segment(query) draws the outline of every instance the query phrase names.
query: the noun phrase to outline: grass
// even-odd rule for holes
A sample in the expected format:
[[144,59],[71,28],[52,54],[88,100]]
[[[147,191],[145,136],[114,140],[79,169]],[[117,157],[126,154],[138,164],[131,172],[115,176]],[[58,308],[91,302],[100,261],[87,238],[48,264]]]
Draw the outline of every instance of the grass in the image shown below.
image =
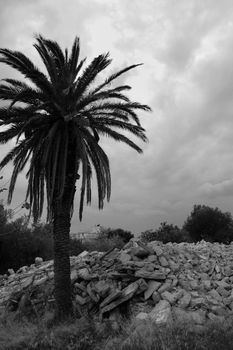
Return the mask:
[[80,319],[72,319],[68,322],[56,325],[52,321],[52,314],[47,314],[43,319],[39,320],[29,321],[25,318],[17,318],[11,314],[5,315],[0,321],[0,350],[61,350],[65,349],[70,350],[156,350],[232,350],[233,346],[233,330],[232,323],[228,322],[222,323],[209,323],[204,331],[200,330],[197,332],[192,324],[177,324],[164,327],[159,327],[149,322],[143,322],[135,325],[134,322],[122,321],[120,327],[116,327],[116,323],[108,321],[102,323],[84,318]]

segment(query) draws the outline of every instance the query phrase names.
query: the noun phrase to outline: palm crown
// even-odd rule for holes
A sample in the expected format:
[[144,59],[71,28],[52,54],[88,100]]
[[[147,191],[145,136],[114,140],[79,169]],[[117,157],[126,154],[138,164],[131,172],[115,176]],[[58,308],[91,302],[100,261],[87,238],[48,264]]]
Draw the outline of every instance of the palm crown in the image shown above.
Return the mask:
[[72,211],[75,184],[79,170],[81,175],[81,187],[79,215],[82,219],[83,206],[85,197],[88,205],[91,201],[91,182],[93,169],[95,170],[98,190],[99,208],[103,207],[104,198],[110,199],[111,179],[108,157],[98,143],[100,135],[104,135],[125,143],[138,152],[142,152],[141,148],[118,130],[125,130],[146,142],[146,137],[137,115],[138,110],[150,110],[148,106],[132,101],[123,93],[131,88],[127,84],[111,88],[111,83],[122,74],[138,66],[132,65],[111,75],[101,83],[94,83],[96,76],[111,63],[108,53],[100,55],[84,68],[85,59],[79,61],[79,38],[75,39],[70,54],[67,49],[63,52],[59,45],[55,42],[38,36],[34,45],[44,63],[47,73],[40,71],[23,53],[6,49],[0,49],[0,61],[16,69],[27,78],[27,82],[11,79],[4,79],[0,85],[0,99],[10,101],[8,105],[0,108],[0,125],[9,126],[7,130],[0,132],[0,142],[5,143],[16,137],[16,144],[3,159],[0,164],[0,169],[4,167],[8,162],[13,161],[14,166],[9,187],[8,202],[10,203],[18,175],[29,161],[29,168],[27,172],[28,184],[26,198],[30,205],[30,212],[36,221],[42,214],[45,194],[47,199],[49,220],[53,219],[55,203],[66,195],[66,190],[73,187],[68,199],[70,215]]

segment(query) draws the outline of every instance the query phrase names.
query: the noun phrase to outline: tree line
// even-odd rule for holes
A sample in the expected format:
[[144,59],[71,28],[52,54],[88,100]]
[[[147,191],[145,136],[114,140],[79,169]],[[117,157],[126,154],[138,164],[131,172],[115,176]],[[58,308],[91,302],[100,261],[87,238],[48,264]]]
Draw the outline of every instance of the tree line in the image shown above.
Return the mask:
[[[40,223],[28,225],[27,217],[23,216],[13,221],[11,217],[11,211],[5,209],[4,205],[0,203],[0,274],[6,274],[9,268],[16,270],[25,265],[29,266],[34,263],[35,257],[39,256],[46,260],[53,259],[53,229],[52,224],[44,223]],[[233,220],[230,212],[222,212],[219,208],[214,208],[204,205],[194,205],[193,209],[181,228],[176,225],[162,222],[159,227],[141,233],[140,237],[144,242],[148,242],[156,240],[166,243],[170,242],[175,243],[187,242],[190,243],[202,240],[227,244],[233,242]],[[91,240],[70,239],[69,250],[69,255],[79,255],[83,250],[92,251],[107,251],[114,248],[121,249],[134,235],[129,231],[119,228],[115,229],[102,227],[100,232],[96,238]]]
[[229,244],[233,239],[233,219],[231,213],[227,212],[223,212],[218,208],[212,208],[206,205],[194,205],[193,209],[180,229],[177,225],[169,224],[163,221],[160,225],[159,228],[145,231],[141,235],[142,240],[149,242],[155,240],[162,241],[163,243],[174,242],[178,243],[185,242],[197,242],[203,240],[210,242],[216,242],[225,244]]

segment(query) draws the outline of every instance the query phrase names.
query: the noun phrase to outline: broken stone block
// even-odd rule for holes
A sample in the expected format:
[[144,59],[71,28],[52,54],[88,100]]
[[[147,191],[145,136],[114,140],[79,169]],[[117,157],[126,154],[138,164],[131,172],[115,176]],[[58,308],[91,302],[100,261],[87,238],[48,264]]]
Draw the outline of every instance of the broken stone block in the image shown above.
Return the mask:
[[160,257],[159,255],[159,259],[158,257],[161,266],[166,267],[170,266],[169,265],[167,260],[162,254]]
[[135,277],[137,277],[146,279],[157,280],[164,280],[166,279],[166,275],[165,274],[161,272],[153,271],[154,272],[147,271],[143,268],[144,269],[141,269],[137,271],[136,270]]
[[179,285],[184,289],[188,291],[191,291],[192,289],[190,285],[189,281],[181,279],[179,279]]
[[187,308],[189,306],[191,299],[191,295],[189,294],[191,293],[185,292],[183,296],[179,301],[179,307],[183,308]]
[[217,274],[216,273],[215,279],[217,280],[221,280],[223,276],[222,275],[221,273]]
[[109,294],[111,287],[112,286],[105,281],[103,280],[96,282],[94,287],[96,292],[103,298],[107,296]]
[[220,285],[216,290],[221,296],[225,298],[229,296],[230,296],[231,292],[228,290],[227,290]]
[[121,292],[121,296],[109,304],[103,307],[101,305],[101,317],[102,317],[104,313],[108,312],[116,308],[116,307],[132,298],[133,296],[138,290],[142,292],[147,288],[147,285],[143,279],[141,279],[133,283],[128,286]]
[[39,286],[45,283],[48,279],[48,277],[46,276],[43,277],[37,280],[34,280],[33,285],[34,286]]
[[127,262],[131,260],[131,256],[123,251],[119,254],[118,258],[121,262],[122,264],[126,264]]
[[157,291],[153,292],[152,297],[152,298],[154,302],[154,304],[157,304],[161,299],[160,295]]
[[102,303],[100,304],[100,308],[102,308],[109,304],[110,303],[114,300],[122,296],[122,291],[118,289],[114,291],[108,296],[108,297],[104,299]]
[[20,281],[21,288],[24,289],[28,288],[33,282],[33,276],[31,276],[27,277],[28,278],[21,280],[23,281]]
[[89,298],[84,298],[81,296],[77,294],[75,297],[75,301],[80,305],[84,305],[88,302]]
[[221,269],[220,271],[220,268],[218,264],[215,265],[215,270],[217,274],[220,273]]
[[225,266],[227,267],[224,268],[224,272],[225,276],[229,276],[227,277],[233,276],[233,271],[232,267]]
[[36,257],[35,260],[35,266],[38,266],[42,264],[43,262],[43,258],[39,257]]
[[16,273],[26,273],[28,271],[29,267],[28,266],[24,266],[20,268],[19,269]]
[[233,301],[233,297],[232,296],[228,296],[230,297],[223,298],[223,304],[226,305],[230,305]]
[[89,252],[88,251],[84,251],[82,252],[77,256],[82,259],[88,256],[89,254]]
[[150,280],[149,280],[147,284],[148,286],[147,290],[145,290],[144,295],[145,300],[149,299],[153,293],[155,291],[161,286],[161,282]]
[[141,247],[137,247],[135,248],[131,248],[131,254],[137,257],[142,259],[147,257],[149,254],[148,250],[145,249]]
[[[172,285],[171,286],[172,288],[177,286],[178,284],[178,280],[175,276],[175,278],[172,278]],[[171,276],[170,277],[171,279]]]
[[75,273],[77,273],[77,277],[79,277],[85,280],[89,280],[90,274],[89,270],[87,269],[89,268],[84,267],[86,268],[82,268],[80,269]]
[[140,241],[138,241],[138,245],[145,250],[148,251],[149,255],[150,255],[154,254],[154,250],[147,244],[144,244]]
[[211,281],[209,280],[205,280],[201,283],[203,283],[203,286],[205,290],[210,291],[211,289]]
[[155,268],[154,265],[155,264],[150,263],[145,265],[144,266],[145,270],[151,272],[153,272]]
[[83,284],[79,283],[75,282],[77,283],[74,283],[74,288],[82,292],[86,292],[86,286],[85,288]]
[[232,302],[228,305],[229,307],[233,312],[233,302]]
[[230,290],[232,289],[231,285],[223,280],[219,280],[221,281],[215,281],[215,284],[220,287],[224,288],[226,290]]
[[205,300],[204,298],[201,297],[197,298],[191,299],[190,305],[192,308],[196,308],[199,307],[204,306],[206,305]]
[[177,293],[171,293],[167,291],[163,292],[161,295],[162,299],[166,300],[172,305],[174,305],[176,302],[179,296]]
[[214,299],[218,301],[222,301],[222,297],[220,295],[217,291],[218,290],[212,289],[208,294]]
[[94,287],[93,289],[90,282],[87,286],[87,292],[91,299],[96,303],[98,303],[98,302],[100,299],[99,295],[98,295],[94,289]]
[[154,308],[148,315],[151,320],[157,324],[166,324],[171,321],[172,317],[171,311],[171,307],[168,301],[164,300],[160,300]]
[[71,282],[73,282],[78,278],[78,274],[76,270],[72,270],[71,273],[70,278],[71,276]]
[[143,278],[142,280],[142,278],[132,283],[126,287],[126,288],[122,290],[122,294],[126,296],[132,293],[136,293],[137,295],[143,292],[148,289],[148,285]]
[[172,281],[170,280],[165,280],[167,281],[160,286],[162,287],[159,287],[158,291],[160,294],[166,291],[170,291],[171,289]]
[[199,285],[198,281],[194,280],[193,280],[189,282],[189,284],[192,290],[197,290],[199,286]]
[[225,316],[226,314],[226,309],[222,306],[211,306],[210,309],[213,313],[219,316]]
[[157,258],[156,255],[152,254],[154,255],[149,255],[147,258],[148,261],[154,263],[152,262],[157,262]]
[[136,315],[136,320],[147,320],[148,318],[148,314],[144,312],[141,312]]
[[162,255],[163,254],[163,250],[157,245],[155,245],[152,247],[155,253],[158,257]]

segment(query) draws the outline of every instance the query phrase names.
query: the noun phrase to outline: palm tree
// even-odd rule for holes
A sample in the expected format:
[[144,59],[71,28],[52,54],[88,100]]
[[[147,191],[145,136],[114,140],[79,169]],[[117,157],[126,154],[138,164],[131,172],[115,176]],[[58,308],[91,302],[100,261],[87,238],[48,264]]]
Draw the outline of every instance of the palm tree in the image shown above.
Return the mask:
[[76,187],[76,182],[80,177],[80,194],[79,217],[81,221],[85,197],[87,205],[91,203],[91,184],[93,169],[96,175],[98,191],[98,200],[99,208],[103,209],[104,199],[110,200],[111,180],[108,157],[99,144],[99,137],[103,135],[125,143],[141,154],[142,149],[126,136],[115,129],[127,131],[146,142],[145,130],[141,126],[136,111],[150,111],[148,106],[132,101],[123,93],[131,88],[127,85],[112,87],[111,83],[122,74],[138,66],[138,64],[129,66],[111,75],[100,83],[94,82],[99,73],[103,71],[111,62],[108,54],[102,54],[92,60],[90,64],[83,68],[85,59],[79,60],[79,38],[75,38],[70,53],[66,48],[64,53],[57,42],[46,39],[39,34],[34,45],[40,56],[46,69],[46,74],[37,68],[30,59],[20,52],[7,49],[0,49],[0,62],[5,63],[24,75],[27,80],[4,79],[0,84],[0,100],[7,100],[8,104],[0,108],[0,125],[9,127],[0,133],[0,142],[5,143],[16,138],[16,144],[2,160],[0,164],[0,169],[13,160],[13,168],[8,195],[8,203],[11,202],[18,174],[28,165],[26,175],[28,182],[25,201],[29,201],[30,209],[29,215],[36,221],[41,217],[44,205],[45,198],[47,203],[47,221],[53,222],[54,254],[54,292],[56,303],[57,316],[61,319],[72,313],[69,249],[69,237],[74,198]]

